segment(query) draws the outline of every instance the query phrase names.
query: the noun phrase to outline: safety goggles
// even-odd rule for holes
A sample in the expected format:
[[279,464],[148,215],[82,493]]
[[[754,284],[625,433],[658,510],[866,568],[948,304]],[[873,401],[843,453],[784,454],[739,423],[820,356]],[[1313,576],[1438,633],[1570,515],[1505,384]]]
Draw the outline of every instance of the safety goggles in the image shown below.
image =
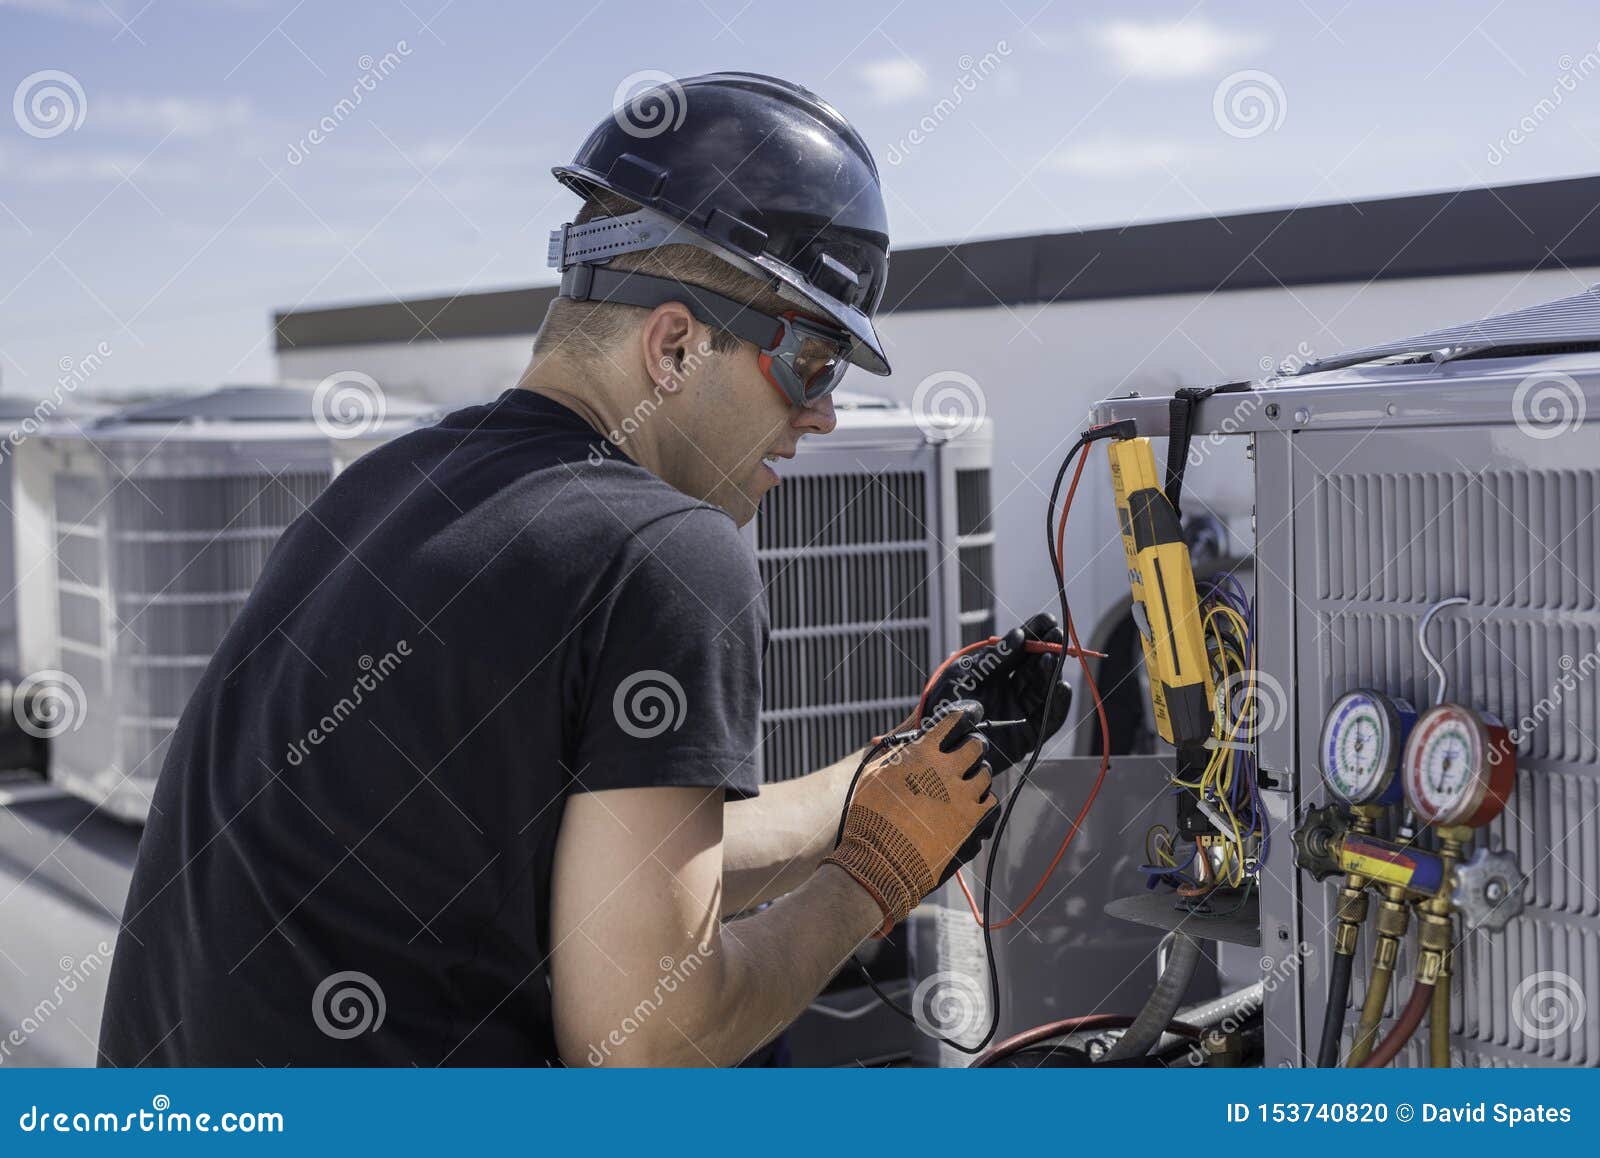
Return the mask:
[[848,364],[849,338],[845,332],[809,318],[796,311],[787,311],[781,317],[772,319],[780,327],[775,338],[760,350],[757,363],[766,379],[794,405],[807,405],[827,396],[838,385]]
[[836,388],[847,366],[851,340],[848,332],[793,310],[775,316],[711,291],[671,279],[579,263],[564,270],[560,295],[582,301],[603,301],[652,309],[671,300],[681,302],[700,323],[723,329],[759,348],[758,365],[763,375],[791,405],[806,406],[821,400]]

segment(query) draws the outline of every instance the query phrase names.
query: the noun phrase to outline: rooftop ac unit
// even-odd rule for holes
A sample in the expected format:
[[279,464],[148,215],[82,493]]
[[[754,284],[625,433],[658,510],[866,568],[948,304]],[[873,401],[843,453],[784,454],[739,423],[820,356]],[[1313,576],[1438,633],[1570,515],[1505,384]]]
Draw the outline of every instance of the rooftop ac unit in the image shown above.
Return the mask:
[[[1503,813],[1477,832],[1475,846],[1509,850],[1519,863],[1525,907],[1500,933],[1456,927],[1449,1045],[1456,1066],[1600,1065],[1600,1018],[1582,1012],[1600,977],[1600,486],[1600,295],[1599,287],[1559,301],[1311,364],[1300,372],[1200,403],[1194,432],[1250,439],[1254,446],[1258,660],[1260,769],[1272,780],[1261,792],[1275,827],[1260,879],[1260,945],[1243,951],[1246,974],[1308,942],[1306,958],[1264,996],[1266,1066],[1314,1064],[1324,1015],[1339,876],[1319,885],[1296,867],[1290,832],[1305,805],[1326,802],[1318,743],[1326,711],[1344,692],[1366,687],[1428,708],[1440,691],[1418,644],[1419,625],[1435,609],[1430,642],[1448,680],[1448,699],[1504,721],[1517,745],[1515,784]],[[1167,433],[1167,399],[1112,399],[1099,406],[1097,421],[1134,419],[1144,435]],[[1385,1033],[1404,1002],[1417,956],[1414,932],[1403,948],[1386,1010]],[[1348,1048],[1371,950],[1370,924],[1357,954],[1344,1047]],[[1397,1065],[1427,1065],[1429,1032],[1423,1030],[1400,1052]]]
[[992,423],[940,425],[889,402],[838,391],[838,427],[826,438],[801,440],[796,458],[784,467],[782,483],[766,496],[752,529],[770,613],[771,641],[764,672],[762,764],[766,781],[791,779],[836,761],[902,720],[914,706],[933,667],[956,646],[994,634],[995,612],[990,482]]
[[89,424],[59,426],[20,445],[14,467],[20,668],[34,678],[52,682],[60,711],[51,728],[51,780],[126,820],[143,821],[173,727],[212,654],[242,606],[275,540],[351,456],[350,441],[370,445],[413,426],[425,409],[388,400],[386,418],[358,439],[333,438],[314,422],[312,392],[285,386],[229,388],[127,409]]
[[17,673],[19,665],[17,636],[18,606],[14,508],[12,504],[14,465],[20,447],[30,439],[47,435],[53,431],[70,431],[91,420],[100,411],[71,399],[62,399],[59,394],[34,401],[19,395],[0,395],[0,495],[6,503],[0,510],[0,672]]
[[[126,819],[143,820],[172,728],[212,653],[241,607],[278,535],[350,460],[417,421],[419,408],[398,415],[391,400],[389,421],[361,438],[332,439],[314,423],[308,392],[288,387],[235,387],[133,407],[92,423],[55,428],[24,445],[17,464],[19,602],[25,609],[19,664],[25,672],[56,672],[77,703],[71,727],[53,738],[52,779]],[[989,525],[990,427],[923,430],[906,410],[863,396],[841,395],[839,428],[825,442],[806,440],[752,528],[771,611],[773,638],[766,669],[762,757],[766,780],[790,779],[838,759],[907,714],[936,658],[994,629],[992,534]]]

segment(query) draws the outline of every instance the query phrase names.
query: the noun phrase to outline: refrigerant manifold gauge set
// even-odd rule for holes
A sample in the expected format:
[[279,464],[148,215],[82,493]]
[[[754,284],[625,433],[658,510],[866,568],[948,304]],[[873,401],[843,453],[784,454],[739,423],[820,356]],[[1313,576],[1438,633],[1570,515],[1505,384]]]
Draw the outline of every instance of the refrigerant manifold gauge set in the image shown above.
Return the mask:
[[[1294,835],[1297,864],[1318,880],[1341,876],[1333,962],[1318,1065],[1382,1066],[1393,1059],[1428,1015],[1431,1065],[1450,1065],[1449,1012],[1454,920],[1459,917],[1466,929],[1499,931],[1522,909],[1522,878],[1513,854],[1481,847],[1464,860],[1464,845],[1502,811],[1515,782],[1515,748],[1505,727],[1493,715],[1447,701],[1419,714],[1406,700],[1369,689],[1357,689],[1340,696],[1326,713],[1318,747],[1319,768],[1332,800],[1326,806],[1308,809]],[[1378,900],[1372,965],[1356,1031],[1346,1050],[1343,1033],[1355,950],[1374,898]],[[1378,1038],[1401,944],[1415,918],[1419,954],[1412,992],[1391,1032]],[[1379,835],[1379,829],[1399,805],[1407,810],[1394,839]]]

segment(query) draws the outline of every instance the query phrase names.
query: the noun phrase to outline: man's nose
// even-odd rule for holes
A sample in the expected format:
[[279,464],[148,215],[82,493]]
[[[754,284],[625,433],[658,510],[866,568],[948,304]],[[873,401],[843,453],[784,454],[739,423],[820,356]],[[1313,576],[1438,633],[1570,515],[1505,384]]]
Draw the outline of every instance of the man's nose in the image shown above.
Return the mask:
[[830,394],[820,399],[802,406],[798,410],[792,424],[803,432],[825,435],[832,432],[838,424],[833,400]]

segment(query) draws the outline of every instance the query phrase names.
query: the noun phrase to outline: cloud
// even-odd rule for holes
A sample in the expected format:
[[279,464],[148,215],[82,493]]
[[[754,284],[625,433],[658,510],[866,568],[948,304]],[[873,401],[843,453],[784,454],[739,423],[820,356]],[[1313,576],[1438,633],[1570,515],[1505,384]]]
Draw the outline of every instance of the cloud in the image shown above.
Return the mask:
[[1132,141],[1121,139],[1104,139],[1076,145],[1053,154],[1046,163],[1048,168],[1077,175],[1098,178],[1118,177],[1153,172],[1164,172],[1189,158],[1192,151],[1177,142],[1156,140]]
[[112,8],[92,0],[0,0],[0,9],[8,8],[79,23],[98,25],[113,25],[121,23],[117,14]]
[[[0,0],[0,9],[11,9],[74,23],[120,29],[125,25],[134,26],[152,5],[148,0]],[[208,6],[238,11],[264,11],[269,0],[207,0]]]
[[1227,64],[1264,46],[1267,38],[1258,34],[1231,32],[1199,17],[1172,22],[1129,20],[1112,20],[1099,25],[1092,32],[1100,46],[1110,53],[1117,68],[1133,77],[1161,80],[1208,76]]
[[119,183],[127,176],[142,188],[151,183],[198,183],[215,174],[215,166],[198,159],[190,160],[144,155],[141,151],[56,150],[33,150],[25,159],[0,147],[0,168],[12,182],[29,185]]
[[907,57],[895,57],[869,62],[858,69],[858,74],[869,86],[872,98],[879,104],[897,103],[913,98],[928,88],[927,74],[920,65]]
[[[561,150],[542,149],[530,143],[528,148],[509,149],[493,144],[480,144],[451,137],[426,139],[414,145],[395,142],[401,153],[385,145],[387,156],[405,168],[420,168],[425,172],[437,169],[442,173],[454,170],[481,171],[486,170],[548,172],[548,153]],[[401,154],[410,159],[409,166]]]
[[[281,222],[236,222],[226,228],[229,243],[278,250],[289,248],[340,251],[351,249],[362,240],[365,231],[359,228],[334,226],[332,233],[319,223],[300,220]],[[209,243],[216,239],[218,227],[215,223],[181,222],[168,227],[162,231],[165,236],[181,244]]]
[[254,113],[243,99],[215,100],[197,100],[179,97],[123,97],[91,99],[90,121],[96,129],[109,129],[161,138],[169,134],[183,138],[206,137],[247,127],[254,123]]

